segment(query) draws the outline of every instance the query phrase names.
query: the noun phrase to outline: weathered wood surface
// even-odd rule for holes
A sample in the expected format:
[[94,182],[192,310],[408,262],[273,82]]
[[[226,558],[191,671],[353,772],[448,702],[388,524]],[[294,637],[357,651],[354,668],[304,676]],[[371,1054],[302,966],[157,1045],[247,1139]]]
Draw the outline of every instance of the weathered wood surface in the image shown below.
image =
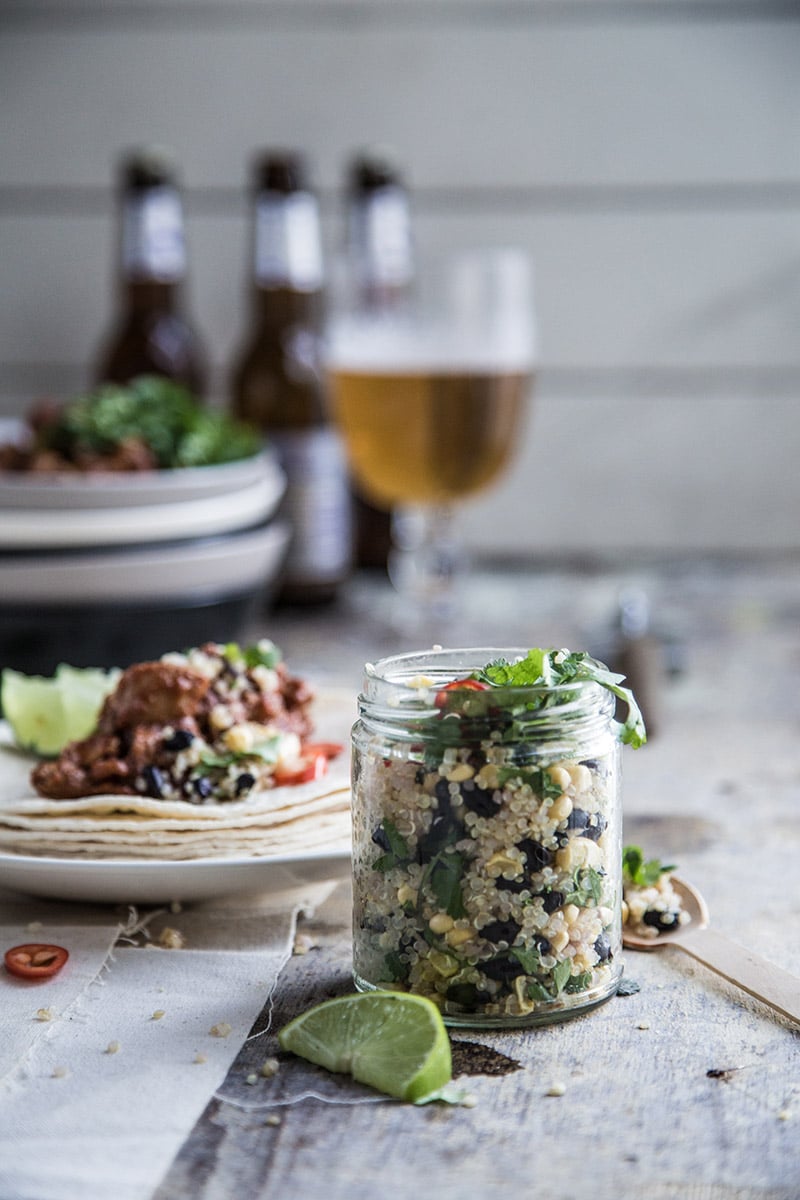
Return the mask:
[[[348,890],[343,885],[300,928],[309,949],[291,960],[248,1041],[155,1195],[155,1200],[221,1200],[228,1197],[340,1198],[514,1195],[559,1200],[648,1196],[654,1200],[796,1200],[800,1195],[800,1030],[676,950],[647,955],[626,952],[626,976],[640,983],[639,993],[614,999],[588,1016],[537,1031],[453,1033],[454,1048],[476,1107],[409,1106],[390,1101],[282,1055],[276,1077],[246,1082],[276,1050],[275,1029],[308,1004],[351,989]],[[653,574],[647,580],[661,617],[685,638],[685,673],[662,687],[658,732],[644,750],[625,759],[626,839],[672,859],[707,896],[714,928],[800,976],[800,769],[798,765],[800,578],[795,563],[776,570],[699,568]],[[467,615],[456,632],[480,639],[565,644],[595,628],[621,577],[542,576],[517,583],[515,602]],[[299,665],[349,675],[371,634],[346,611],[321,618],[274,617],[269,631]],[[503,1065],[492,1050],[520,1065],[504,1073],[469,1074]],[[483,1053],[460,1046],[465,1041],[487,1048]],[[563,1095],[547,1095],[553,1084],[564,1085]]]

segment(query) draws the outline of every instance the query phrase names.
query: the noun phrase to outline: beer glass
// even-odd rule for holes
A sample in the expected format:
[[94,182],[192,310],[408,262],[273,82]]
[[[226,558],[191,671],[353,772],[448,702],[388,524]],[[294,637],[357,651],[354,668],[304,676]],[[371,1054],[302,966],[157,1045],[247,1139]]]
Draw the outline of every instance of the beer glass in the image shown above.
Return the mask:
[[369,501],[392,512],[393,549],[389,561],[390,578],[402,598],[401,612],[410,627],[418,617],[446,618],[457,610],[467,564],[453,521],[453,506],[491,486],[505,469],[521,436],[521,424],[531,387],[536,351],[531,269],[527,256],[517,249],[469,250],[421,262],[414,291],[404,306],[377,314],[335,292],[325,344],[333,416],[343,435],[353,477]]

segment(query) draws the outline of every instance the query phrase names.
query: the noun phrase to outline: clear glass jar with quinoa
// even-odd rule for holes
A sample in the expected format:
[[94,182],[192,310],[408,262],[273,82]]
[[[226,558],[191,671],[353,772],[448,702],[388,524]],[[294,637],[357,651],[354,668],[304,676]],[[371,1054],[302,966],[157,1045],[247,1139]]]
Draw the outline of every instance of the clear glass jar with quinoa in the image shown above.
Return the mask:
[[[559,650],[433,650],[388,658],[366,668],[353,742],[354,976],[358,989],[404,989],[434,999],[449,1025],[491,1027],[533,1025],[565,1019],[596,1006],[615,992],[621,973],[621,868],[620,741],[639,746],[646,739],[640,713],[622,679],[585,654]],[[616,698],[629,705],[625,724],[615,721]]]

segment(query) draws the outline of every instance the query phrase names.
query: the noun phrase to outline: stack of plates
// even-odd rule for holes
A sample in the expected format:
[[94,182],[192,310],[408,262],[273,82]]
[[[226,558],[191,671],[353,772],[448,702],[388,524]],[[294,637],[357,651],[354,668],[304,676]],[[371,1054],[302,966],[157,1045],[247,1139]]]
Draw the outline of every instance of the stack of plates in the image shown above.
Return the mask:
[[0,471],[0,666],[49,675],[61,661],[80,666],[123,666],[208,640],[238,640],[277,582],[289,538],[288,526],[274,516],[285,487],[285,478],[273,454],[267,449],[252,458],[222,465],[132,474],[28,476]]

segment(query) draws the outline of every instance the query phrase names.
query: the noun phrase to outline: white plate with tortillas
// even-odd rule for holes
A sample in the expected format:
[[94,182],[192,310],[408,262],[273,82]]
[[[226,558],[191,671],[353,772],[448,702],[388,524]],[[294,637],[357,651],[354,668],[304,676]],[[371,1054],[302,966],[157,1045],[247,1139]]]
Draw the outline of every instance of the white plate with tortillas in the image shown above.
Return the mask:
[[50,800],[34,794],[29,775],[36,760],[15,747],[9,727],[0,721],[0,886],[36,896],[89,902],[158,903],[206,899],[243,892],[275,893],[339,878],[349,873],[351,837],[350,818],[349,738],[354,706],[353,696],[338,689],[320,689],[314,702],[315,738],[342,743],[343,751],[320,780],[265,790],[239,801],[202,805],[123,795],[88,796],[72,800]]

